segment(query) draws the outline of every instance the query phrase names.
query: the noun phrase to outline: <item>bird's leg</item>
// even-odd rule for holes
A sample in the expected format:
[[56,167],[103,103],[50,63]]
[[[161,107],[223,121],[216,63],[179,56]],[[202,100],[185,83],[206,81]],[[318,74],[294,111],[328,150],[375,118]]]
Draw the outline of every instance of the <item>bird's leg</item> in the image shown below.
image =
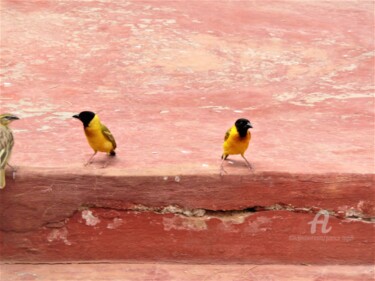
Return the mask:
[[242,153],[241,155],[242,157],[245,161],[247,165],[250,170],[253,170],[253,168],[251,164],[250,163]]
[[222,177],[224,173],[227,174],[227,172],[224,168],[224,162],[226,158],[227,157],[223,157],[221,162],[220,169],[220,174]]
[[111,159],[111,157],[108,157],[108,158],[104,164],[103,164],[102,168],[106,168],[108,165]]
[[92,161],[97,152],[96,150],[94,153],[85,164],[85,166],[87,166],[93,162],[94,161]]
[[12,170],[12,175],[14,181],[16,177],[17,168],[13,166],[8,163],[7,164]]

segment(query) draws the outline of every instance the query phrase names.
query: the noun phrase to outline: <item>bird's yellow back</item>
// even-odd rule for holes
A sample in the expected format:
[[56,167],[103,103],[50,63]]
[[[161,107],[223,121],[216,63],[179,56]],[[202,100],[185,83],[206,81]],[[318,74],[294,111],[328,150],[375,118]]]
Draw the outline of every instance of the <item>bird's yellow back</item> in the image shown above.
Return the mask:
[[247,149],[251,138],[251,134],[249,130],[245,137],[241,137],[238,132],[236,126],[232,126],[226,133],[223,146],[223,155],[228,155],[239,154],[243,155]]

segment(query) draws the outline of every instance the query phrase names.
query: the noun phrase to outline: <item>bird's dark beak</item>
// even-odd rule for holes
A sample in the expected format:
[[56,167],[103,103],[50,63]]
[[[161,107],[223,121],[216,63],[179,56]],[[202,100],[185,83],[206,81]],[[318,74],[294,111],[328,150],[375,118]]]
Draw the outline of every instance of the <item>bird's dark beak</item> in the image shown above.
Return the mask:
[[6,119],[11,120],[18,120],[21,118],[17,118],[19,117],[12,115],[14,116],[8,116],[8,118]]
[[253,128],[252,124],[249,122],[247,124],[248,129],[249,128]]
[[74,115],[71,117],[79,119],[79,116],[78,115]]

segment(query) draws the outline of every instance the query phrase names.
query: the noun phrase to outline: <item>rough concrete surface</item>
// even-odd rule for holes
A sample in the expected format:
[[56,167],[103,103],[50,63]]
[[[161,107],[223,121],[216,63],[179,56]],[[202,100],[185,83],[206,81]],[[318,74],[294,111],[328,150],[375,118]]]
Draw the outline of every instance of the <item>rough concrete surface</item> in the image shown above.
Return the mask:
[[[12,124],[16,141],[11,161],[18,169],[15,181],[8,170],[7,187],[0,191],[0,225],[1,259],[11,261],[113,260],[215,261],[344,264],[369,264],[374,260],[374,36],[374,1],[106,1],[21,1],[1,0],[0,112],[13,112],[22,119]],[[92,153],[83,135],[81,123],[70,116],[83,110],[95,110],[114,135],[118,144],[117,155],[103,170],[106,155],[100,154],[89,168],[82,166]],[[226,165],[227,175],[219,176],[221,147],[225,131],[240,117],[249,118],[254,125],[251,144],[246,155],[256,168],[250,173],[241,158],[234,155]],[[324,243],[312,234],[309,223],[322,208],[329,213],[330,233],[320,233]]]

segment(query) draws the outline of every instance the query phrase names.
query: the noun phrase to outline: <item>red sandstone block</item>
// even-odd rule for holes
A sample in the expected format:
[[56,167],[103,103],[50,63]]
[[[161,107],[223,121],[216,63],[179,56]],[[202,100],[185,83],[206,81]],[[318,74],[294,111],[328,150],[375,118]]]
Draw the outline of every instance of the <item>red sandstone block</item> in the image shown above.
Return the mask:
[[[215,262],[290,263],[359,264],[372,262],[374,239],[372,234],[374,225],[370,223],[375,204],[367,197],[374,187],[371,183],[372,175],[295,175],[268,173],[258,173],[246,176],[234,175],[226,176],[180,175],[177,182],[175,176],[129,176],[124,172],[106,172],[106,176],[63,171],[46,171],[42,173],[30,169],[19,176],[2,191],[0,209],[2,217],[0,224],[1,232],[1,259],[8,261],[53,261],[130,260]],[[320,209],[328,210],[332,213],[328,222],[333,229],[329,234],[312,235],[309,223]]]
[[2,252],[2,259],[7,261],[40,262],[85,261],[108,261],[135,260],[172,262],[179,261],[205,263],[233,262],[244,263],[341,264],[369,264],[373,262],[374,250],[373,225],[359,221],[343,220],[332,217],[327,218],[327,224],[322,228],[322,218],[318,218],[315,230],[311,226],[315,215],[285,211],[268,211],[252,213],[240,212],[233,214],[213,214],[200,217],[191,217],[175,214],[158,214],[151,212],[114,211],[100,208],[79,211],[59,225],[49,224],[31,232],[8,233],[4,231],[1,236]]

